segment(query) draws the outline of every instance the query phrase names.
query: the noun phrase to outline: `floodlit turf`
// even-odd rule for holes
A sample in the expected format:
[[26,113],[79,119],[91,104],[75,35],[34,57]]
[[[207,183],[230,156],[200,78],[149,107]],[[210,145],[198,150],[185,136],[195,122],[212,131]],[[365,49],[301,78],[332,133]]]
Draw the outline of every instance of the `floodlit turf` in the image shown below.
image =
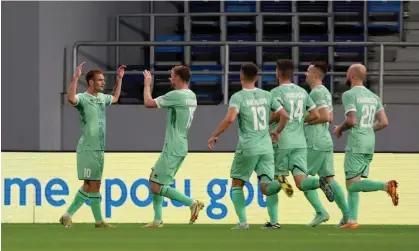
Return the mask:
[[58,224],[2,224],[2,241],[1,246],[3,251],[23,250],[38,251],[64,251],[85,250],[118,251],[130,250],[147,251],[169,251],[178,250],[187,251],[191,250],[208,251],[262,250],[295,251],[333,251],[344,251],[383,250],[402,251],[419,250],[419,226],[361,226],[362,228],[354,230],[337,229],[329,225],[314,228],[298,225],[283,225],[281,229],[267,230],[262,230],[259,225],[252,225],[250,230],[238,231],[230,231],[230,225],[167,225],[163,228],[155,229],[144,229],[138,224],[117,224],[115,229],[95,229],[92,224],[75,224],[69,230]]

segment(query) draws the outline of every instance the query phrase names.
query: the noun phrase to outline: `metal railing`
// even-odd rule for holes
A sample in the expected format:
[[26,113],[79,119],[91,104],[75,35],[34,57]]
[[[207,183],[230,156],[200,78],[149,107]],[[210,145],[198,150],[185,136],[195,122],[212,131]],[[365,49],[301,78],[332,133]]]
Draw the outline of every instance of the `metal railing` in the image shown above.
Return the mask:
[[[342,46],[349,46],[380,47],[380,51],[379,72],[369,72],[368,76],[379,76],[379,96],[383,101],[383,86],[384,76],[419,76],[419,68],[418,70],[418,74],[412,74],[388,72],[384,74],[384,47],[419,47],[419,42],[313,42],[309,43],[305,42],[239,42],[241,41],[215,42],[211,41],[205,42],[152,42],[148,41],[134,42],[128,42],[108,41],[104,42],[90,41],[81,41],[75,43],[73,47],[73,75],[78,63],[78,51],[79,47],[98,46],[151,46],[152,48],[155,46],[224,46],[224,51],[225,59],[223,63],[223,71],[204,71],[192,72],[192,74],[205,75],[223,75],[223,82],[224,104],[228,104],[228,78],[229,74],[236,74],[239,72],[229,72],[229,66],[230,46],[252,46],[261,47],[265,46],[274,47],[278,47],[327,46],[331,47]],[[332,71],[327,74],[333,76],[344,76],[347,74],[343,72],[336,72]],[[275,74],[274,72],[261,71],[259,75],[270,75]],[[136,75],[142,74],[142,71],[134,71],[125,73]],[[155,74],[168,74],[164,71],[151,71]],[[108,71],[103,74],[115,74],[115,71]],[[303,74],[300,72],[296,71],[296,74]],[[298,65],[295,65],[297,71]]]

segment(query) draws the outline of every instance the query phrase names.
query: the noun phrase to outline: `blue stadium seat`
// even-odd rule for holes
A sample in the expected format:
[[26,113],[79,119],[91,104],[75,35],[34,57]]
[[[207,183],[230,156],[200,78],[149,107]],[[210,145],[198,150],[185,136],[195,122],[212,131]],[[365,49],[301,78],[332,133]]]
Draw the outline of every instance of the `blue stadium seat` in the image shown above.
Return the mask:
[[[301,35],[300,38],[300,42],[310,42],[327,42],[328,40],[328,35]],[[300,48],[300,53],[327,53],[328,51],[328,47],[326,46],[322,47],[318,46],[313,47],[307,46],[303,46],[301,47]]]
[[[200,41],[204,42],[211,41],[220,41],[220,34],[193,34],[191,37],[191,41]],[[219,46],[192,46],[191,48],[191,52],[194,53],[219,53]]]
[[[368,24],[368,28],[374,30],[383,30],[381,29],[390,30],[396,32],[400,32],[400,26],[399,17],[402,13],[401,12],[401,1],[368,1],[368,13],[370,18],[375,16],[376,13],[381,21],[372,21]],[[384,17],[388,20],[383,20]]]
[[[183,52],[183,47],[181,46],[157,46],[155,50],[156,53],[179,53]],[[156,41],[160,41],[158,42],[164,41],[168,41],[166,42],[173,41],[184,41],[184,37],[181,35],[166,35],[168,36],[162,35],[164,36],[156,36]]]
[[217,1],[188,1],[189,5],[189,12],[194,13],[217,12],[220,12],[220,3]]
[[401,10],[401,6],[400,1],[368,1],[368,5],[367,3],[369,13],[389,13],[400,14]]
[[[221,75],[196,75],[192,74],[190,81],[191,84],[208,83],[221,83]],[[220,65],[191,65],[191,71],[222,71],[222,66]]]
[[[266,41],[275,42],[288,42],[292,41],[291,33],[286,35],[270,35],[264,36],[264,40]],[[292,48],[293,47],[287,46],[281,47],[275,46],[277,47],[263,47],[263,53],[267,53],[272,52],[272,53],[279,52],[290,52]]]
[[[227,36],[227,41],[256,41],[256,39],[254,35],[231,35]],[[248,52],[252,50],[255,50],[256,47],[254,46],[231,46],[231,52]]]
[[[362,35],[335,35],[335,42],[364,42],[364,36]],[[364,47],[362,46],[336,46],[335,48],[335,52],[352,53],[364,53]]]
[[292,2],[290,1],[261,1],[261,8],[262,12],[291,12],[292,10]]
[[254,1],[225,1],[225,12],[255,12],[256,10],[256,2]]
[[[276,78],[275,74],[271,75],[262,75],[262,82],[265,83],[265,82],[276,83]],[[263,71],[270,71],[275,72],[276,70],[276,65],[272,64],[267,65],[266,63],[262,68]]]
[[297,11],[300,12],[318,12],[322,13],[327,12],[328,8],[328,1],[297,1]]
[[338,13],[341,12],[349,12],[362,13],[363,11],[364,2],[362,1],[334,1],[333,4],[333,11]]

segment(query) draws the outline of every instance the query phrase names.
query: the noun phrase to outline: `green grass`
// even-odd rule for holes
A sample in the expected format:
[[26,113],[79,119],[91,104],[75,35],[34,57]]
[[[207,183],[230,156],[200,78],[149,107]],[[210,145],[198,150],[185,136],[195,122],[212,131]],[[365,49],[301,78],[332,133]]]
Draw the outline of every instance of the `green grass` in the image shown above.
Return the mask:
[[378,226],[362,225],[360,229],[351,230],[337,229],[328,225],[312,228],[300,225],[283,225],[281,229],[269,230],[262,230],[259,225],[252,225],[249,231],[230,231],[230,225],[167,225],[163,228],[157,229],[144,229],[138,224],[117,224],[115,229],[95,229],[92,224],[75,224],[72,228],[67,229],[57,224],[2,224],[2,241],[1,246],[3,251],[23,250],[40,251],[72,251],[79,250],[122,251],[128,250],[147,251],[171,251],[178,250],[187,251],[192,250],[207,251],[263,250],[300,251],[343,251],[348,250],[353,251],[376,250],[383,251],[387,250],[402,251],[419,250],[419,226]]

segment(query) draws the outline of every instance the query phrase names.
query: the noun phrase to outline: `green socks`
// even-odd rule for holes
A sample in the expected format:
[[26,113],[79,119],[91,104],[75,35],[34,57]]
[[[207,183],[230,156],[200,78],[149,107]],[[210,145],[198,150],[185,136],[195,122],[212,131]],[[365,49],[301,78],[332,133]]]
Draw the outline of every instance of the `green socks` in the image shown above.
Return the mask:
[[340,185],[334,180],[330,183],[330,184],[335,196],[335,201],[338,206],[341,210],[342,214],[344,214],[348,213],[349,209],[348,208],[347,202],[345,199],[344,191]]
[[318,188],[319,188],[320,185],[319,178],[311,176],[307,176],[301,183],[301,188],[303,191],[314,190]]
[[357,222],[358,215],[359,199],[359,192],[349,192],[348,190],[348,204],[350,213],[349,218],[349,220],[352,222]]
[[103,220],[101,210],[101,202],[100,204],[101,197],[100,193],[89,193],[89,198],[91,206],[91,209],[96,222],[102,222]]
[[175,189],[171,187],[167,186],[162,186],[160,191],[160,195],[168,198],[172,200],[175,200],[181,202],[190,207],[191,206],[193,205],[193,200],[189,197],[181,193]]
[[163,197],[159,195],[154,194],[153,193],[152,198],[154,213],[154,221],[157,222],[161,222],[162,220],[162,211],[163,201]]
[[326,211],[325,210],[319,198],[318,194],[316,190],[311,190],[307,191],[304,191],[304,194],[307,199],[310,203],[317,213],[321,213]]
[[239,219],[240,223],[247,223],[246,213],[245,206],[245,199],[244,195],[243,188],[239,187],[233,187],[232,190],[232,201],[234,205],[236,213]]
[[85,192],[80,188],[76,194],[74,199],[70,206],[69,207],[66,213],[70,216],[74,215],[77,211],[83,204],[88,198],[88,194]]
[[274,194],[266,197],[266,202],[267,206],[268,214],[270,218],[270,223],[273,224],[278,223],[278,204],[279,198],[278,194]]
[[377,181],[369,180],[359,180],[361,181],[353,182],[347,189],[348,191],[353,192],[369,192],[378,191],[380,190],[385,191],[385,184],[386,183]]
[[267,195],[268,196],[278,194],[281,189],[281,188],[280,184],[278,180],[274,180],[272,181],[268,184],[268,185],[266,189]]

